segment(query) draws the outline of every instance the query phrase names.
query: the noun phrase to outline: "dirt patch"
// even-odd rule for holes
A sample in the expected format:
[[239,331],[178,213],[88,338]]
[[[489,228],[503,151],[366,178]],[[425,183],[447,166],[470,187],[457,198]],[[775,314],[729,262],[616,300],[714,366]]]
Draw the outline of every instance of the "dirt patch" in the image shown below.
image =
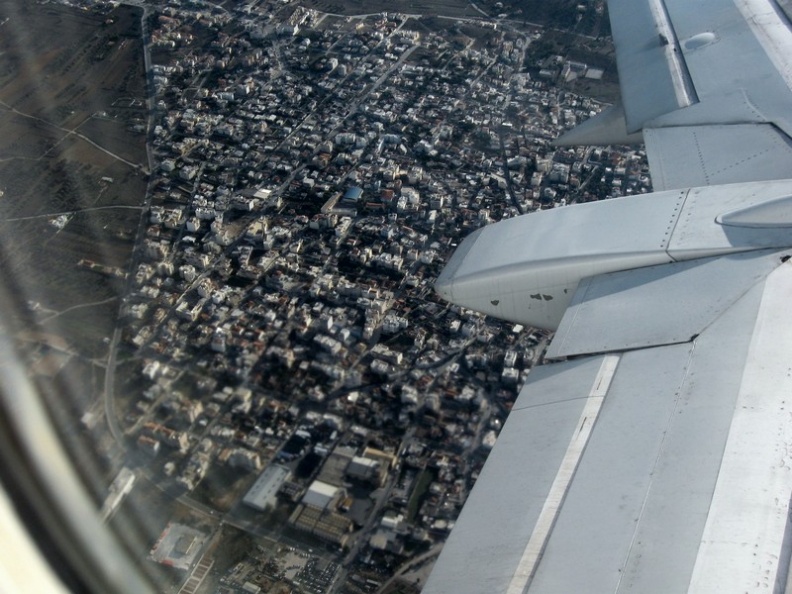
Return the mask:
[[103,14],[83,11],[55,5],[42,6],[13,0],[1,0],[0,5],[0,18],[6,19],[0,41],[0,100],[27,113],[66,128],[77,125],[94,112],[111,106],[114,100],[121,96],[145,96],[145,84],[139,9],[123,6]]
[[[94,116],[80,126],[79,132],[102,147],[133,163],[145,163],[146,157],[144,131],[139,127],[143,125],[140,116],[134,112],[112,116]],[[135,142],[130,142],[131,138]]]

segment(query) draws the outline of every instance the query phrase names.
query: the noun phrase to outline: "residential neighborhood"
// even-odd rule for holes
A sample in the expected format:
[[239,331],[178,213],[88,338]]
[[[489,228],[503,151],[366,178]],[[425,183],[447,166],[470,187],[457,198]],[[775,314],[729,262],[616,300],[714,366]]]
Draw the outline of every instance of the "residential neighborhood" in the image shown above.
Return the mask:
[[[475,17],[396,12],[346,15],[284,0],[219,3],[173,0],[158,6],[140,4],[149,96],[129,100],[149,104],[147,191],[129,271],[85,258],[79,266],[125,283],[116,337],[111,338],[104,404],[110,433],[124,453],[102,512],[113,527],[124,514],[146,526],[149,549],[138,551],[143,570],[155,572],[165,592],[418,592],[455,522],[529,372],[540,362],[549,333],[504,322],[441,301],[432,284],[463,238],[483,225],[545,209],[651,191],[646,155],[634,147],[557,149],[551,141],[607,106],[604,102],[573,92],[575,80],[599,85],[614,67],[601,57],[589,63],[550,51],[544,27],[507,13],[493,18],[476,5]],[[602,0],[580,3],[578,17],[601,18]],[[111,3],[85,2],[81,9],[106,11],[107,23],[114,19]],[[146,514],[153,500],[159,512]]]

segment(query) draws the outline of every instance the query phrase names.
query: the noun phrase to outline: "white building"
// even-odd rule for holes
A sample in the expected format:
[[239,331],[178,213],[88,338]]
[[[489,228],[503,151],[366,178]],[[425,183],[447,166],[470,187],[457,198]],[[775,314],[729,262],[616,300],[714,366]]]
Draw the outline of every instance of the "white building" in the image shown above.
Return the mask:
[[278,464],[272,464],[267,466],[248,491],[243,499],[243,503],[257,510],[262,511],[275,505],[277,492],[280,488],[291,476],[291,472],[289,468]]

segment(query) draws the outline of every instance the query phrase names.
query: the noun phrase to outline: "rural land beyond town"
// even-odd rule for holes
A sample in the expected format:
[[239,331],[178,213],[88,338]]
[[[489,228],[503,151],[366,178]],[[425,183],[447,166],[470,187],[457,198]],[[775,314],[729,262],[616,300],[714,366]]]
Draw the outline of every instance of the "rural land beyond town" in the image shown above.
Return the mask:
[[618,86],[604,0],[547,1],[435,0],[64,1],[0,0],[0,242],[2,323],[58,425],[61,438],[103,517],[162,593],[419,593],[531,369],[541,361],[549,333],[496,320],[444,302],[433,291],[433,283],[461,240],[483,225],[532,212],[652,190],[644,151],[632,147],[555,148],[551,141],[615,100]]

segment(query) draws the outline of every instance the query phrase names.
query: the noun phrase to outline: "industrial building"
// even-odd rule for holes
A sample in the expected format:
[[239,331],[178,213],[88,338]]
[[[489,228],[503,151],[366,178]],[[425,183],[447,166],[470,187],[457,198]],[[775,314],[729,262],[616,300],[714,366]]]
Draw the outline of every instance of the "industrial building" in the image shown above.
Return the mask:
[[243,498],[243,503],[257,510],[262,511],[275,505],[277,493],[280,488],[291,476],[290,468],[277,464],[268,465],[254,483]]

